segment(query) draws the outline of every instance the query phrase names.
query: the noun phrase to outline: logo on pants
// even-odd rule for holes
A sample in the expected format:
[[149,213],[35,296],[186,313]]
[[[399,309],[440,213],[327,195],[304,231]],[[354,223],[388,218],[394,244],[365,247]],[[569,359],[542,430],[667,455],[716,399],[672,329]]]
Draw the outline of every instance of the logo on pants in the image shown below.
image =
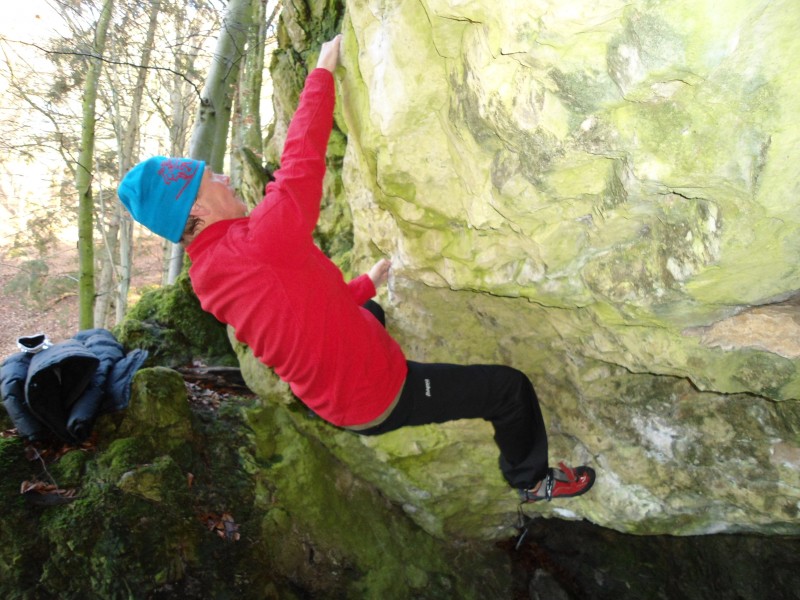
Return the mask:
[[425,386],[425,396],[427,397],[431,397],[431,384],[430,379],[425,378],[424,382]]

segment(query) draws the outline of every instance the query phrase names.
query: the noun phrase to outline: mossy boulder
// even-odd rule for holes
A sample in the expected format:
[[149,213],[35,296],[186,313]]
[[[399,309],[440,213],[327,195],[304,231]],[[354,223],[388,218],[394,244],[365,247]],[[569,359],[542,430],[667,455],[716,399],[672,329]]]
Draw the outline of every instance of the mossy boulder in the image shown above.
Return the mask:
[[[33,464],[25,460],[24,444],[18,439],[0,439],[0,465],[4,496],[3,510],[9,520],[0,533],[2,539],[0,592],[4,598],[189,598],[226,597],[263,598],[265,589],[279,590],[271,580],[269,570],[251,570],[252,543],[237,546],[208,527],[223,514],[235,515],[236,523],[244,525],[250,516],[253,486],[239,468],[240,431],[205,415],[190,411],[183,382],[178,372],[160,368],[140,370],[135,376],[129,410],[99,418],[96,445],[72,450],[52,462],[51,454]],[[19,493],[21,481],[40,479],[77,492],[69,502],[46,502],[47,495],[34,502]],[[243,405],[241,400],[233,413],[228,410],[227,422]],[[212,455],[216,464],[207,462]]]
[[114,330],[115,337],[127,348],[141,348],[148,351],[147,366],[162,365],[172,367],[186,365],[195,360],[202,360],[213,364],[228,365],[235,364],[235,358],[228,343],[224,325],[202,309],[192,289],[188,276],[185,271],[174,284],[146,291]]
[[[0,530],[0,595],[11,600],[34,598],[245,598],[361,597],[406,598],[409,590],[434,598],[503,596],[509,587],[509,572],[502,551],[450,543],[431,537],[374,488],[352,474],[323,446],[294,427],[285,409],[263,404],[252,397],[222,399],[213,410],[199,402],[191,406],[180,374],[167,368],[145,368],[135,375],[129,409],[98,419],[96,444],[69,451],[55,460],[27,462],[24,444],[18,438],[0,438],[0,478],[6,526]],[[65,497],[21,495],[20,483],[39,479],[76,492]]]
[[134,376],[131,391],[140,401],[131,405],[117,431],[118,435],[147,440],[152,445],[165,444],[168,452],[171,446],[179,442],[186,443],[191,439],[192,433],[189,407],[186,401],[186,391],[183,379],[176,371],[163,367],[156,367],[141,371]]

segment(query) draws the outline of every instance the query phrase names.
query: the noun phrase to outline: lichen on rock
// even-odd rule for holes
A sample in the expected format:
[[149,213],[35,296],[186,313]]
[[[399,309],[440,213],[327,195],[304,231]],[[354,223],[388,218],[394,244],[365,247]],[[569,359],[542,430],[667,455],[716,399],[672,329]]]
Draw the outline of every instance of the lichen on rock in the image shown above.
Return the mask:
[[[797,423],[785,409],[800,402],[800,380],[793,343],[800,272],[796,260],[800,214],[791,199],[798,180],[797,80],[793,65],[800,43],[790,31],[800,23],[800,11],[789,1],[758,5],[732,0],[722,3],[506,3],[491,10],[479,3],[429,2],[349,5],[345,23],[345,59],[339,82],[341,111],[348,137],[343,179],[353,215],[355,264],[367,266],[377,250],[393,259],[394,275],[384,301],[393,331],[413,360],[502,361],[524,369],[540,392],[552,438],[551,457],[588,462],[598,468],[598,487],[580,501],[539,510],[633,532],[796,531],[800,523],[791,508],[800,486],[796,471],[773,454],[789,457],[798,446]],[[401,500],[419,489],[418,520],[436,534],[451,530],[455,505],[427,513],[424,494],[449,499],[441,480],[459,469],[455,463],[437,464],[473,430],[471,424],[396,435],[435,448],[425,466],[439,475],[401,490],[412,464],[392,455],[404,445],[396,439],[365,443],[382,462],[404,466],[390,477],[373,468],[369,476]],[[489,494],[498,493],[494,506],[503,505],[501,489],[492,487],[492,462],[476,459]]]

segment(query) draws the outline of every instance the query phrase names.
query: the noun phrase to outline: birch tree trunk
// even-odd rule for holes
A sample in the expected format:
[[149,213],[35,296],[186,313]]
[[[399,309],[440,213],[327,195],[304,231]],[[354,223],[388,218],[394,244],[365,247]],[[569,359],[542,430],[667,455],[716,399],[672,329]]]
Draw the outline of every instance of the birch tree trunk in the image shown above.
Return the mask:
[[[111,217],[103,235],[105,252],[103,257],[101,274],[98,279],[95,309],[95,324],[99,327],[108,326],[111,306],[115,306],[115,322],[120,322],[127,310],[133,256],[132,249],[133,222],[129,214],[119,202],[108,202]],[[111,106],[114,117],[120,180],[138,159],[139,130],[145,85],[161,8],[160,0],[154,0],[150,5],[150,16],[132,90],[124,82],[124,78],[117,76],[119,67],[111,70]],[[116,45],[130,43],[127,38],[115,40]],[[122,115],[129,110],[127,120]]]
[[[233,94],[239,75],[244,56],[247,31],[252,22],[251,4],[262,0],[230,0],[223,22],[212,62],[202,95],[197,120],[190,144],[189,157],[207,162],[207,167],[217,172],[223,172],[223,160],[226,152]],[[183,248],[178,244],[173,244],[169,268],[168,280],[170,284],[176,280],[183,266]]]
[[[151,10],[146,39],[144,44],[140,63],[141,67],[138,72],[130,109],[130,118],[124,133],[123,141],[120,151],[120,179],[138,159],[137,149],[139,138],[139,121],[149,65],[154,44],[155,34],[161,9],[161,1],[153,0],[151,4]],[[129,214],[117,204],[118,213],[120,218],[119,245],[120,269],[116,302],[116,322],[120,322],[127,311],[128,296],[130,288],[132,261],[133,221]]]
[[94,309],[95,294],[94,271],[93,216],[94,206],[92,192],[93,160],[95,128],[95,107],[97,95],[97,88],[102,66],[100,59],[105,47],[106,34],[112,13],[113,0],[105,0],[97,25],[93,47],[94,57],[90,59],[84,89],[82,112],[81,148],[76,173],[76,185],[79,195],[78,235],[80,269],[79,274],[79,325],[82,330],[94,327]]

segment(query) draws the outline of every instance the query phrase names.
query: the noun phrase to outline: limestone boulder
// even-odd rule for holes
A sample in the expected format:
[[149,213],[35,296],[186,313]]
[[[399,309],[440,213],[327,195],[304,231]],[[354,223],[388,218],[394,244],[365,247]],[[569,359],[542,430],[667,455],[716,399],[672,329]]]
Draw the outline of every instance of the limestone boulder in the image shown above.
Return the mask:
[[[800,527],[800,378],[797,357],[800,221],[800,134],[799,5],[790,1],[560,2],[394,1],[348,3],[342,24],[344,64],[338,73],[337,128],[347,136],[340,185],[327,186],[352,218],[351,274],[366,270],[379,255],[393,259],[393,275],[379,299],[388,311],[389,327],[413,361],[502,362],[526,371],[539,393],[551,437],[551,462],[588,463],[598,470],[598,482],[590,495],[528,509],[549,516],[588,520],[626,532],[687,534],[726,531],[797,532]],[[501,535],[514,521],[517,500],[500,479],[489,426],[468,421],[363,439],[311,421],[320,440],[434,534]],[[257,390],[266,374],[252,364],[248,381]]]

